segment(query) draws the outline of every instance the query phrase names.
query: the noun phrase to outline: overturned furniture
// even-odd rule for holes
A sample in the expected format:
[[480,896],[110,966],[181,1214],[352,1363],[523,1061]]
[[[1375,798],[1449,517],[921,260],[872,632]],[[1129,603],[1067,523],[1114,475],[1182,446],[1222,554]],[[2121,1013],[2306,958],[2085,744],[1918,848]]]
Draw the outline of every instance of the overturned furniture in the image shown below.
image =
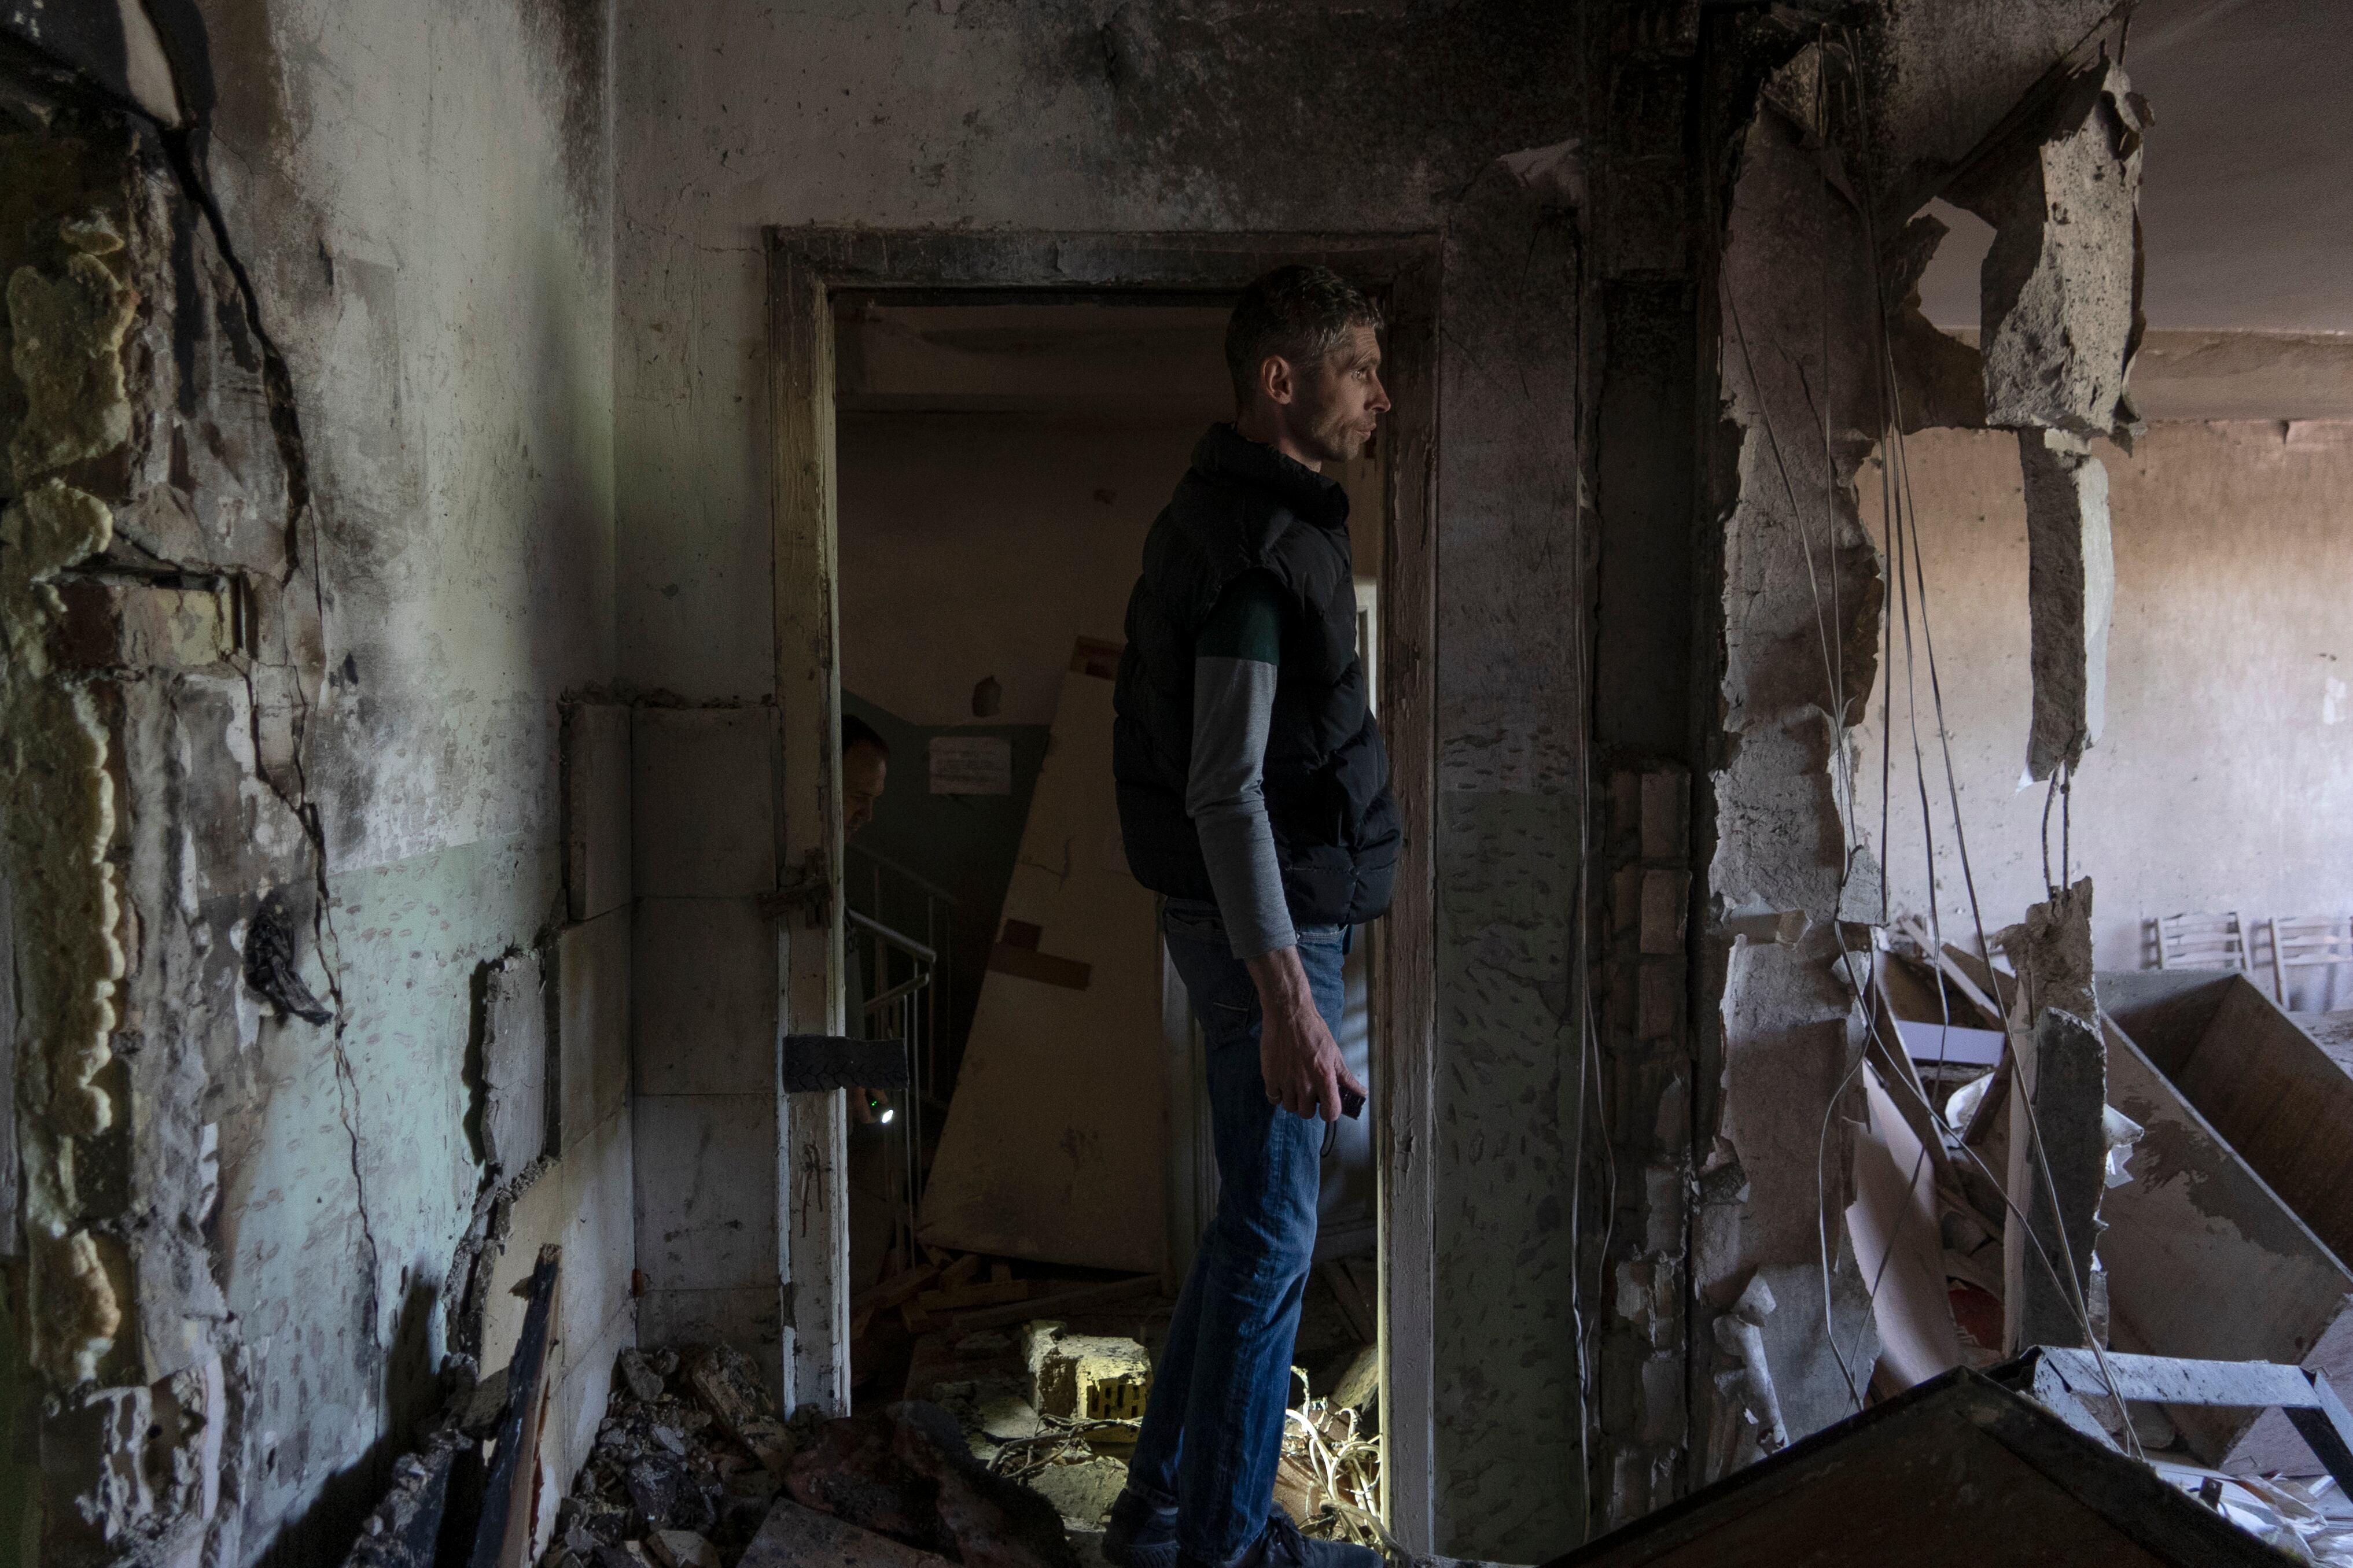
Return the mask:
[[[2173,1356],[2286,1363],[2322,1373],[2341,1388],[2353,1374],[2353,1276],[2343,1260],[2353,1241],[2353,1079],[2250,981],[2235,972],[2163,971],[2101,975],[2113,1092],[2118,1108],[2147,1129],[2129,1183],[2108,1194],[2109,1229],[2101,1241],[2117,1347]],[[2311,1456],[2279,1414],[2170,1407],[2168,1412],[2202,1458],[2226,1470],[2316,1474]]]
[[2153,1471],[2076,1431],[2042,1406],[1971,1370],[1956,1369],[1859,1414],[1573,1552],[1554,1560],[1548,1568],[1713,1568],[1725,1563],[1805,1563],[1810,1568],[1978,1568],[1995,1563],[2100,1563],[2103,1567],[2276,1565],[2290,1561],[2160,1479]]

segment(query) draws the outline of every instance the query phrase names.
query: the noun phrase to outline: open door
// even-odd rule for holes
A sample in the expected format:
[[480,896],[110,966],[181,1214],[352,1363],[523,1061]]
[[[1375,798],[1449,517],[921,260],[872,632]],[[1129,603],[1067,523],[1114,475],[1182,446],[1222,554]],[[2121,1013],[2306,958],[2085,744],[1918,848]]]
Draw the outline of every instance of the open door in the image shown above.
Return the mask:
[[833,363],[831,311],[824,279],[794,252],[772,248],[770,353],[774,418],[776,690],[784,742],[779,770],[778,1147],[783,1409],[812,1404],[834,1415],[849,1409],[846,1090],[787,1093],[782,1089],[782,1036],[843,1033],[843,890]]

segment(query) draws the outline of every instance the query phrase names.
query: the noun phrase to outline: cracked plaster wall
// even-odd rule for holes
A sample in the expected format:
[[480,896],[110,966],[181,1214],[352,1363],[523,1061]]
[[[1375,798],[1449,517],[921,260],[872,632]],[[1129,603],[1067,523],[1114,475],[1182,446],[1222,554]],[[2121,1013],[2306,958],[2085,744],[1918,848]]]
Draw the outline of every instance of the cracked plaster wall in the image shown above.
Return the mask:
[[1576,901],[1574,758],[1585,706],[1570,670],[1578,383],[1577,261],[1562,198],[1491,167],[1504,155],[1558,143],[1581,129],[1579,23],[1560,6],[1517,0],[1408,5],[966,0],[909,7],[885,0],[791,12],[745,0],[693,0],[620,17],[618,37],[617,472],[621,665],[629,679],[698,700],[763,699],[772,679],[763,226],[1446,233],[1440,392],[1451,411],[1438,457],[1440,945],[1438,1546],[1471,1555],[1538,1561],[1579,1537],[1574,1353],[1566,1325],[1572,936]]
[[[42,633],[74,653],[52,679],[19,662],[7,702],[68,706],[9,727],[23,808],[86,820],[96,859],[11,858],[17,984],[29,1271],[14,1272],[9,1310],[54,1387],[90,1373],[37,1422],[47,1510],[44,1561],[337,1559],[420,1409],[436,1402],[444,1280],[485,1176],[466,1126],[474,970],[509,949],[549,941],[565,921],[557,805],[557,698],[613,678],[610,183],[604,11],[543,1],[355,7],[296,0],[154,5],[189,132],[165,140],[99,104],[7,148],[9,201],[47,251],[9,251],[11,321],[37,325],[105,302],[69,226],[100,211],[125,242],[97,256],[132,300],[121,414],[102,381],[58,386],[70,419],[46,420],[20,352],[0,412],[17,464],[1,560],[12,648]],[[575,1239],[597,1205],[620,1208],[626,1283],[626,1110],[545,1189],[575,1201],[518,1205],[515,1246]],[[282,1017],[245,982],[240,955],[260,893],[276,886],[292,899],[298,979],[338,1015],[323,1027]],[[107,528],[51,526],[60,507],[20,489],[55,476],[109,514]],[[34,527],[65,539],[65,615],[42,600]],[[627,1331],[626,1300],[582,1292],[613,1310],[577,1335],[582,1366]],[[113,1009],[69,1029],[42,986],[74,974],[75,1006]],[[10,41],[73,52],[11,5]],[[70,1103],[87,1073],[111,1110]]]

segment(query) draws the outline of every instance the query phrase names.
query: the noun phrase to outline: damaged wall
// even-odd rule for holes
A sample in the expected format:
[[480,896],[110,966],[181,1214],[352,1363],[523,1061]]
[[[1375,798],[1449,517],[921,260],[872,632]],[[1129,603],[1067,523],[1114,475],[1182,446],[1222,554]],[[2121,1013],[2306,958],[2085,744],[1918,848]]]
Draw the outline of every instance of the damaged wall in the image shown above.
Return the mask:
[[[480,1147],[482,971],[512,952],[540,968],[551,1024],[601,961],[569,930],[558,800],[558,697],[612,678],[609,186],[604,21],[597,9],[540,4],[385,8],[227,0],[159,5],[131,48],[164,131],[123,114],[105,91],[110,38],[22,6],[5,7],[12,368],[0,409],[13,463],[0,574],[9,585],[11,829],[26,1252],[10,1268],[10,1319],[62,1401],[38,1425],[41,1499],[42,1561],[338,1559],[421,1409],[437,1402],[453,1261],[494,1170]],[[578,1113],[540,1188],[577,1201],[517,1205],[510,1238],[599,1250],[595,1214],[626,1199],[628,1127],[618,1096]],[[606,1363],[629,1330],[625,1300],[577,1269],[570,1367]],[[40,361],[61,323],[87,339],[76,385]],[[47,640],[52,670],[21,657]]]
[[[1495,160],[1577,133],[1578,38],[1559,6],[1513,0],[1408,7],[1204,4],[860,4],[817,16],[733,0],[698,0],[621,19],[618,280],[620,630],[625,674],[694,700],[761,700],[772,681],[763,224],[1137,230],[1449,231],[1444,398],[1478,415],[1439,445],[1442,918],[1440,1090],[1440,1324],[1439,1545],[1467,1553],[1536,1561],[1579,1537],[1574,1354],[1559,1319],[1567,1277],[1569,935],[1575,918],[1573,755],[1583,713],[1559,617],[1577,563],[1568,534],[1576,461],[1575,268],[1556,192],[1533,193]],[[1489,630],[1516,616],[1537,640],[1525,648]],[[1517,874],[1523,851],[1544,858],[1545,887]]]
[[[2129,971],[2155,961],[2144,921],[2183,910],[2239,909],[2250,923],[2277,915],[2353,910],[2353,832],[2342,809],[2352,740],[2340,587],[2353,572],[2353,426],[2250,423],[2155,425],[2127,450],[2102,442],[2114,521],[2116,601],[2109,649],[2108,725],[2072,785],[2072,868],[2099,886],[2093,926],[2098,968]],[[2003,433],[1935,430],[1908,440],[1926,574],[1934,586],[1938,661],[1948,675],[1945,696],[1977,884],[1991,923],[2008,924],[2042,894],[2043,787],[2019,787],[2028,704],[2025,518],[2014,445]],[[1887,858],[1892,908],[1925,913],[1928,874],[1907,760],[1899,761]],[[1939,838],[1937,873],[1947,931],[1962,916],[1959,870],[1948,830]],[[2299,1006],[2348,1005],[2343,980],[2330,998],[2327,971],[2306,971]],[[1875,778],[1880,741],[1878,697],[1857,742]],[[1906,757],[1905,707],[1898,696],[1899,758]],[[2055,875],[2062,827],[2055,814],[2050,832]],[[1868,826],[1878,833],[1875,784]]]
[[[1883,563],[1860,525],[1855,483],[1883,417],[1876,331],[1883,286],[1892,310],[1917,262],[1895,237],[2060,60],[2088,39],[2109,8],[2098,3],[2002,5],[1999,18],[1905,0],[1868,26],[1810,42],[1786,16],[1725,19],[1711,100],[1726,139],[1712,320],[1721,412],[1710,471],[1721,618],[1700,640],[1716,683],[1698,795],[1698,1047],[1692,1268],[1694,1441],[1687,1482],[1704,1482],[1781,1417],[1793,1438],[1855,1409],[1875,1351],[1863,1289],[1837,1220],[1849,1184],[1841,1090],[1853,1049],[1848,999],[1833,965],[1879,910],[1878,870],[1864,845],[1841,731],[1861,721],[1877,673]],[[1765,1408],[1750,1374],[1761,1346],[1778,1408]],[[2023,592],[2010,613],[2025,624]]]

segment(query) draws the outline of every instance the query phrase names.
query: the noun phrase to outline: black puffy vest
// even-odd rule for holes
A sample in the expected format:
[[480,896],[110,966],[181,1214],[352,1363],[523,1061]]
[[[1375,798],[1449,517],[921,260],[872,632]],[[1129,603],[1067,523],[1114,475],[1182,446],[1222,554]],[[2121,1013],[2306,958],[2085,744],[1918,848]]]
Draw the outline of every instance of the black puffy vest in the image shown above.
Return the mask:
[[1142,574],[1126,611],[1126,644],[1116,675],[1113,766],[1125,855],[1143,885],[1169,897],[1209,900],[1215,896],[1185,802],[1191,751],[1196,637],[1226,586],[1246,571],[1270,571],[1289,600],[1263,773],[1264,795],[1290,915],[1300,926],[1363,923],[1388,910],[1401,834],[1382,736],[1366,703],[1366,687],[1356,647],[1356,621],[1345,493],[1338,484],[1218,424],[1197,445],[1189,468],[1146,537]]

